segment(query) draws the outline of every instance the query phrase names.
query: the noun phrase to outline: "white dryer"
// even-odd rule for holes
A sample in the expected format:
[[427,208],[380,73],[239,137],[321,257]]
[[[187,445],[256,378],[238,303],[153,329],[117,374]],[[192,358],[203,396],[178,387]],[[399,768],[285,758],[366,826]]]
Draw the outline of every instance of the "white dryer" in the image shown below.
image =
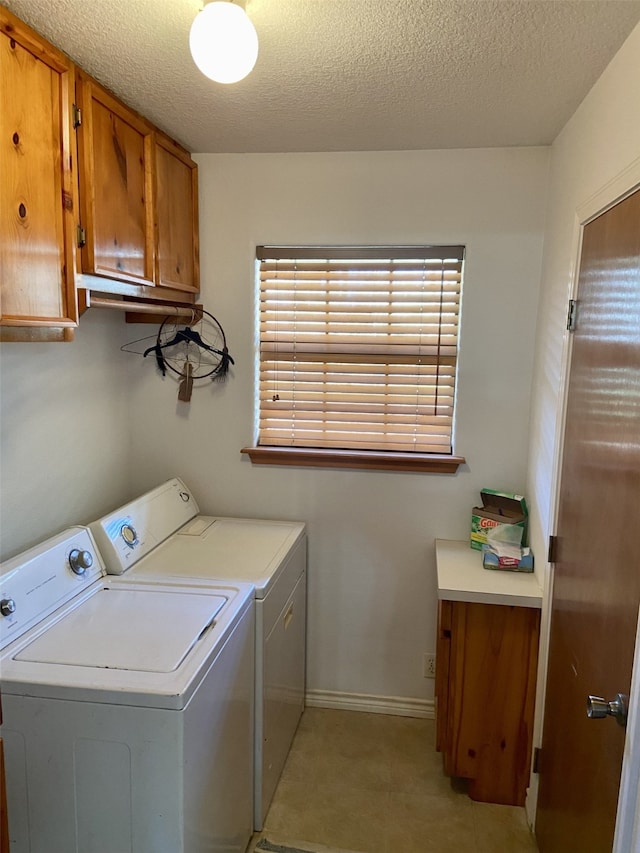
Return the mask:
[[307,548],[305,523],[299,522],[273,521],[200,515],[196,500],[182,481],[174,478],[92,524],[91,528],[109,572],[140,582],[174,581],[204,584],[235,581],[249,582],[255,587],[256,607],[256,669],[254,830],[261,830],[304,706],[306,641],[306,574]]
[[213,588],[127,583],[107,575],[89,530],[76,526],[0,566],[0,654],[3,720],[0,730],[5,751],[9,831],[13,853],[244,853],[252,828],[254,641],[253,589],[249,584],[226,583]]

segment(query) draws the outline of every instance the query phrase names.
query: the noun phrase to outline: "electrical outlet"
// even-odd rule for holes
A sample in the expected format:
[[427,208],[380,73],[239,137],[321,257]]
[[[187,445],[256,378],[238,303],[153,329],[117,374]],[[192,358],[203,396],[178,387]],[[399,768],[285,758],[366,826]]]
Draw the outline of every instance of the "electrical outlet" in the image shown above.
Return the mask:
[[435,678],[435,654],[431,653],[425,653],[423,663],[423,674],[425,678]]

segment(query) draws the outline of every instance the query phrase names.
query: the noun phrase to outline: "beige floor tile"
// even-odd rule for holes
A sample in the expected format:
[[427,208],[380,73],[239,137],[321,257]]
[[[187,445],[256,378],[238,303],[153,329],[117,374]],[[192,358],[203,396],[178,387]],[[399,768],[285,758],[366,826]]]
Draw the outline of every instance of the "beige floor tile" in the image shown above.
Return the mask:
[[265,824],[264,834],[271,834],[283,843],[303,842],[362,853],[533,853],[536,847],[527,827],[523,809],[477,803],[470,801],[460,780],[450,780],[443,773],[441,755],[435,751],[435,722],[430,720],[313,708],[304,713]]
[[[299,839],[283,838],[271,832],[262,832],[254,834],[247,848],[246,853],[255,853],[257,845],[262,839],[266,839],[273,845],[287,846],[304,850],[310,853],[336,853],[336,848],[313,842],[304,841]],[[361,851],[351,851],[342,847],[337,853],[361,853]],[[264,853],[261,849],[256,853]]]
[[314,807],[323,824],[323,834],[310,839],[327,845],[367,853],[386,853],[384,833],[386,824],[388,793],[345,788],[326,788],[318,787],[317,792],[317,799]]
[[[328,735],[338,735],[345,734],[356,737],[363,736],[374,739],[380,732],[386,737],[402,723],[400,721],[411,718],[393,717],[372,713],[326,709],[310,708],[305,711],[300,724],[303,730],[307,728],[323,739]],[[389,719],[394,721],[389,723]]]
[[537,846],[527,824],[524,809],[508,806],[473,802],[472,805],[478,853],[496,853],[496,851],[509,851],[509,853],[535,853]]
[[445,797],[457,796],[450,779],[444,775],[440,756],[434,761],[429,757],[418,756],[410,758],[399,758],[391,762],[390,775],[390,791],[425,795],[430,796],[437,795]]
[[459,799],[401,793],[391,793],[387,820],[386,841],[388,853],[401,850],[406,853],[449,853],[466,851],[476,853],[473,813],[466,797],[458,795]]
[[384,853],[384,830],[389,793],[385,792],[366,791],[348,786],[304,784],[286,785],[283,790],[279,787],[265,824],[265,832],[270,831],[282,837],[302,839],[308,842],[349,849],[363,853]]
[[394,757],[411,757],[417,754],[435,754],[435,734],[434,721],[400,717],[396,717],[398,722],[388,729],[385,735],[386,741],[392,749]]
[[308,802],[314,786],[308,783],[303,783],[281,779],[273,799],[265,821],[264,829],[280,833],[286,837],[302,837],[300,830],[306,828],[309,822],[308,808]]
[[318,752],[317,748],[308,748],[306,745],[304,749],[300,749],[296,741],[290,751],[285,764],[280,780],[280,785],[284,782],[308,781],[314,777],[315,773],[315,768],[318,761]]
[[[451,785],[449,778],[444,775],[442,755],[435,750],[434,740],[428,727],[422,726],[407,731],[401,736],[394,740],[391,761],[391,790],[429,794],[441,793],[446,795],[450,791]],[[414,721],[424,723],[430,723],[433,721]]]
[[391,765],[389,761],[375,754],[364,756],[359,758],[325,753],[317,758],[312,771],[312,775],[317,784],[327,786],[349,787],[369,791],[389,791],[391,786]]

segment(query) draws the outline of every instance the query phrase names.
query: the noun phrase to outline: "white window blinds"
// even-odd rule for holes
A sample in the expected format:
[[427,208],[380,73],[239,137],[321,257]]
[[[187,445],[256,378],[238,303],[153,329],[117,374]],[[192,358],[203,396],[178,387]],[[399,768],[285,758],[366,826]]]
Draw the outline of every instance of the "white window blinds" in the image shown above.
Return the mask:
[[451,454],[463,252],[462,246],[298,248],[258,246],[260,300],[259,445]]

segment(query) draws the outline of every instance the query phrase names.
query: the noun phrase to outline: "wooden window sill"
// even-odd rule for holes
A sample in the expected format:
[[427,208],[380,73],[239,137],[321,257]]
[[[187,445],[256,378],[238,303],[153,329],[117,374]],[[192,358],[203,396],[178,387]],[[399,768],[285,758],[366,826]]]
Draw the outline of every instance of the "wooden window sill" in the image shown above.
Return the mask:
[[253,464],[327,468],[341,468],[450,474],[455,474],[460,466],[466,462],[464,457],[447,455],[376,451],[339,450],[333,449],[266,446],[243,447],[241,451],[249,456]]

